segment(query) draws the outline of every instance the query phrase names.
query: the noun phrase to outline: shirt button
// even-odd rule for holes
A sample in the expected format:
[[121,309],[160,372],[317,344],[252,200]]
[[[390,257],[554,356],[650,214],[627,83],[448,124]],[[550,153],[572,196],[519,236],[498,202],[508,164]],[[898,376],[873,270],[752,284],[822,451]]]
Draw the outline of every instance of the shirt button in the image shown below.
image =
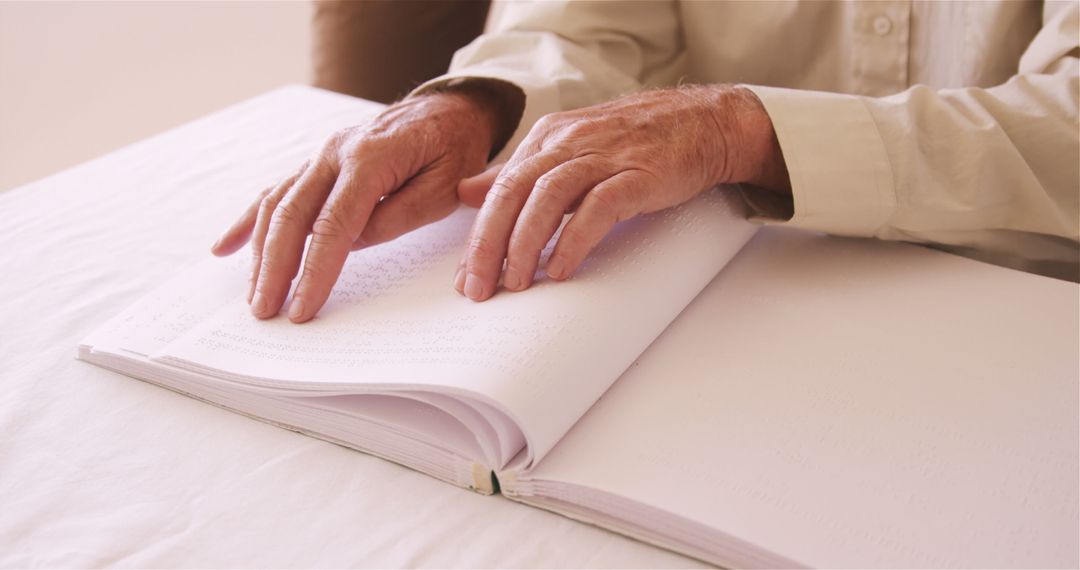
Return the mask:
[[892,23],[888,17],[884,16],[879,16],[874,19],[872,24],[874,32],[880,36],[885,36],[891,31]]

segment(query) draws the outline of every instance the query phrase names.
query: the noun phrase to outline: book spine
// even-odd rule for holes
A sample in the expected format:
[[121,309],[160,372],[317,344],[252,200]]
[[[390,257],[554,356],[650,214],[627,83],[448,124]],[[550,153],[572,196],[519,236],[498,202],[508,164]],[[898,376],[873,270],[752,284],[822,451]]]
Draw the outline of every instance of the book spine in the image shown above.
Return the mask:
[[497,482],[494,476],[494,472],[488,467],[478,463],[473,463],[471,471],[472,473],[472,488],[477,491],[484,494],[494,494],[497,490]]

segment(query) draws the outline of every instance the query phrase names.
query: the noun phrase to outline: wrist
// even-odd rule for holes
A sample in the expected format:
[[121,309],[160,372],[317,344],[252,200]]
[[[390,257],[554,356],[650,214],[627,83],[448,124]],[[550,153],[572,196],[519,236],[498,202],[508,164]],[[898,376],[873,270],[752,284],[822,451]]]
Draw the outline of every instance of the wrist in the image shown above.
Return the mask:
[[506,82],[489,79],[458,79],[441,86],[432,95],[450,97],[465,105],[474,116],[474,121],[483,140],[488,160],[492,159],[508,142],[519,123],[524,110],[524,92],[514,85]]
[[771,120],[764,106],[754,93],[745,86],[719,86],[723,102],[715,109],[721,116],[716,120],[723,132],[725,163],[726,168],[721,183],[745,183],[776,192],[790,194],[791,186],[786,164]]

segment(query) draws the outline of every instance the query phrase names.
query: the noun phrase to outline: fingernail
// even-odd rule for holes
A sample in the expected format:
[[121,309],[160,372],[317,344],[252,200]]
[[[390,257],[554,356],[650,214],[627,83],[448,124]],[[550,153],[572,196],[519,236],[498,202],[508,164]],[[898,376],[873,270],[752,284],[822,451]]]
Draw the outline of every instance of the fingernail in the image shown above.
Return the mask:
[[465,278],[464,271],[464,267],[458,267],[455,273],[453,280],[453,288],[460,293],[464,293],[464,284]]
[[267,302],[265,298],[262,294],[257,292],[252,299],[251,308],[252,315],[259,316],[266,310]]
[[564,278],[566,270],[564,259],[560,256],[555,256],[549,260],[546,270],[548,276],[554,279],[560,280]]
[[219,248],[221,244],[222,238],[220,238],[214,242],[211,247],[211,251],[215,251]]
[[289,314],[289,320],[297,320],[303,317],[304,311],[304,303],[302,299],[298,299],[294,297],[293,301],[290,307]]
[[483,284],[478,276],[470,273],[467,277],[464,288],[464,294],[471,299],[475,301],[480,300],[484,292]]
[[520,289],[522,285],[522,281],[518,271],[512,267],[508,267],[504,277],[504,286],[508,289],[517,291],[516,290]]

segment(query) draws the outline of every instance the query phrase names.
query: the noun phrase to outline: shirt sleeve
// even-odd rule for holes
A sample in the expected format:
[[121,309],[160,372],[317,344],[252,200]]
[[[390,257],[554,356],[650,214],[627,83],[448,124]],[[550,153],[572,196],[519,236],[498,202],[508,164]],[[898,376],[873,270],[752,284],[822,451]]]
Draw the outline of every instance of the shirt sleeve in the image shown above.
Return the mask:
[[524,94],[524,109],[507,120],[518,121],[516,130],[495,160],[506,159],[539,118],[549,113],[597,104],[654,83],[673,82],[678,79],[684,50],[677,6],[671,2],[504,2],[493,7],[493,18],[486,33],[455,54],[447,74],[423,84],[413,91],[413,95],[439,90],[462,81],[485,81],[499,84],[502,89],[518,90]]
[[791,179],[794,214],[789,219],[757,207],[759,221],[792,225],[837,234],[937,244],[942,249],[1016,268],[1075,281],[1080,277],[1080,159],[1080,128],[1078,124],[1078,91],[1080,87],[1080,3],[1046,3],[1043,26],[1023,55],[1016,75],[1004,84],[989,88],[940,89],[917,86],[895,95],[882,98],[749,86],[763,103],[773,123]]

